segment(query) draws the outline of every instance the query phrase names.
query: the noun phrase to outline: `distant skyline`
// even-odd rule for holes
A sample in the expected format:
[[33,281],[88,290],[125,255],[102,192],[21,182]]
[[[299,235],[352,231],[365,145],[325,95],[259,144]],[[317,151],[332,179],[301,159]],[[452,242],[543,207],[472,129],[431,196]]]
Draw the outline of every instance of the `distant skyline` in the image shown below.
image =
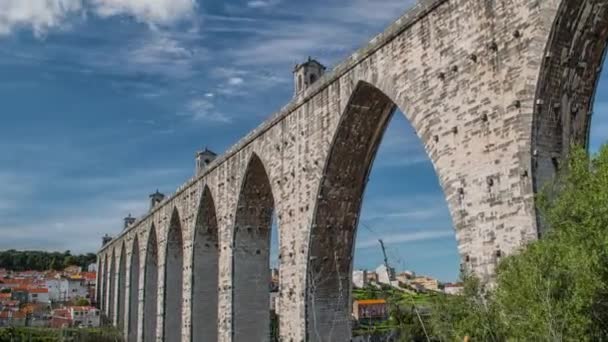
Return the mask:
[[[96,252],[105,233],[116,235],[122,230],[122,218],[129,214],[140,216],[148,209],[148,195],[157,189],[169,195],[194,173],[194,152],[206,146],[220,154],[292,99],[292,67],[311,55],[331,68],[382,31],[414,2],[406,0],[310,0],[304,3],[282,0],[51,0],[43,1],[1,0],[0,7],[0,97],[3,107],[0,137],[0,249],[35,249],[80,252]],[[361,222],[369,228],[358,229],[354,268],[373,269],[383,262],[377,238],[385,239],[391,264],[397,269],[409,269],[448,281],[457,279],[459,262],[452,224],[438,180],[418,138],[401,113],[396,113],[381,144],[365,195]],[[591,152],[608,138],[608,74],[604,71],[597,95],[592,128]]]

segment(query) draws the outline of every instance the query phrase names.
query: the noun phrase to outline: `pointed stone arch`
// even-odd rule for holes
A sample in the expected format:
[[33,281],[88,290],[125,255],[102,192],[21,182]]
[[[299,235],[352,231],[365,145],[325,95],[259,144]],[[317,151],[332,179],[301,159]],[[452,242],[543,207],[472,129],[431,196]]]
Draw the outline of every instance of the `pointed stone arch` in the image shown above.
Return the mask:
[[169,341],[180,341],[182,334],[183,298],[183,240],[181,223],[179,214],[176,208],[174,208],[171,217],[167,237],[165,258],[164,279],[164,301],[163,319],[164,325],[163,330],[164,340]]
[[338,125],[324,169],[315,207],[310,235],[307,271],[306,312],[306,327],[307,341],[350,341],[352,333],[351,318],[352,307],[351,290],[354,247],[364,191],[375,156],[388,124],[397,107],[391,98],[371,84],[361,81],[356,85]]
[[[608,3],[604,1],[563,1],[559,5],[547,44],[539,74],[535,101],[531,144],[533,187],[535,193],[554,177],[564,157],[566,157],[572,145],[588,147],[595,94],[600,75],[608,50]],[[542,221],[537,220],[540,236],[543,232]]]
[[127,317],[126,316],[125,304],[127,292],[126,291],[126,247],[124,241],[120,249],[118,270],[117,275],[117,289],[116,294],[117,300],[117,311],[116,320],[119,331],[124,332]]
[[274,200],[271,186],[267,172],[261,160],[257,155],[253,154],[250,158],[240,190],[235,219],[233,242],[233,258],[232,289],[233,311],[232,330],[234,342],[259,341],[267,340],[270,332],[269,288],[270,276],[269,261],[272,217],[274,209]]
[[218,236],[218,225],[214,201],[209,187],[205,185],[202,194],[197,215],[193,240],[192,281],[191,319],[192,341],[216,341],[218,337],[218,284],[219,274],[218,265],[219,259]]
[[139,324],[139,294],[140,280],[139,282],[140,274],[140,257],[139,253],[140,249],[137,235],[135,235],[132,244],[130,265],[128,305],[129,309],[128,320],[128,331],[127,338],[128,342],[137,342],[138,338]]
[[143,342],[155,342],[157,333],[158,315],[158,244],[156,230],[153,224],[148,237],[145,254],[144,286],[143,325]]
[[108,274],[109,274],[108,279],[108,306],[107,310],[108,314],[108,318],[111,323],[115,322],[116,303],[115,299],[116,287],[116,269],[115,262],[116,264],[115,255],[115,251],[116,250],[112,249],[110,258]]
[[102,266],[100,270],[101,274],[100,289],[100,296],[98,300],[100,307],[101,313],[106,313],[107,304],[106,303],[107,296],[106,292],[107,286],[108,261],[108,254],[103,254],[102,259]]

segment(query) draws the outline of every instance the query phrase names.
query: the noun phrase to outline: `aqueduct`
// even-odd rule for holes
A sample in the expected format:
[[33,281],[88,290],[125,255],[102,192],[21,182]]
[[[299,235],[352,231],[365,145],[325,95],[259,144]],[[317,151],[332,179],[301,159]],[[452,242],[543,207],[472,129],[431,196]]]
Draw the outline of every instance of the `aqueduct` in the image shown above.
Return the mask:
[[462,266],[485,278],[491,277],[497,261],[541,235],[534,203],[534,192],[553,176],[571,143],[587,144],[594,93],[608,38],[608,2],[604,0],[422,0],[381,34],[321,78],[297,84],[298,93],[289,104],[208,165],[203,164],[196,175],[165,200],[153,194],[151,211],[136,221],[129,219],[123,232],[99,250],[99,302],[105,314],[133,341],[263,341],[268,339],[268,276],[269,234],[272,212],[278,217],[280,282],[279,309],[281,341],[350,341],[350,283],[354,238],[366,179],[387,122],[396,108],[401,109],[417,132],[435,168],[451,213]]

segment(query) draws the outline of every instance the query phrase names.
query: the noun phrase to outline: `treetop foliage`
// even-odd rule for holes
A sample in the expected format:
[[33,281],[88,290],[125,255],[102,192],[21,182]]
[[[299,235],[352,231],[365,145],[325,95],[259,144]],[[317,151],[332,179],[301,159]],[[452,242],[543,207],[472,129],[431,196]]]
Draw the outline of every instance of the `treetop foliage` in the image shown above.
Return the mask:
[[539,209],[543,229],[542,238],[528,246],[518,254],[505,258],[498,267],[495,286],[489,290],[474,278],[465,276],[465,292],[463,296],[445,298],[437,303],[433,322],[434,332],[443,341],[462,341],[466,335],[473,341],[608,341],[608,146],[604,146],[597,155],[591,157],[581,148],[573,149],[567,163],[563,166],[554,182],[546,186],[538,196]]
[[54,270],[62,270],[69,266],[81,266],[85,271],[89,264],[96,262],[96,255],[92,253],[77,255],[72,255],[70,251],[60,252],[28,251],[6,250],[8,251],[0,251],[0,268],[3,268],[16,271],[37,270],[35,271]]

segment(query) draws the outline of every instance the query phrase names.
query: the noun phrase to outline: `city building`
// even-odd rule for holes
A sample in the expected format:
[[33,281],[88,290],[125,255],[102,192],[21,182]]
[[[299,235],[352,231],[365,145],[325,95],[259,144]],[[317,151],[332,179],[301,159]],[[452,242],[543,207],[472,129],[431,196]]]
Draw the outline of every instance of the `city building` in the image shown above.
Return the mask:
[[57,329],[70,327],[71,325],[71,315],[69,310],[65,308],[59,308],[61,309],[56,309],[52,311],[51,316],[50,324],[49,324],[51,328],[55,328]]
[[81,273],[82,271],[82,267],[73,265],[71,266],[69,266],[64,269],[64,273],[70,274],[74,274]]
[[386,284],[390,285],[393,279],[394,281],[395,278],[395,272],[394,268],[390,267],[391,268],[387,268],[386,265],[382,264],[376,268],[376,272],[377,276],[378,277],[377,282],[381,284]]
[[28,302],[31,303],[48,303],[50,302],[49,291],[47,288],[31,288],[27,290],[28,296]]
[[368,284],[367,271],[365,270],[354,270],[353,273],[352,277],[353,285],[355,288],[363,288],[367,286]]
[[68,308],[69,312],[72,326],[99,327],[100,325],[100,313],[98,309],[94,307],[90,306],[74,306]]
[[439,282],[438,280],[431,277],[425,276],[420,276],[411,280],[410,283],[412,285],[423,289],[426,290],[438,291],[439,289]]
[[367,283],[378,283],[378,276],[376,272],[374,271],[368,271],[367,274]]
[[443,287],[444,293],[451,295],[460,295],[464,291],[464,287],[462,283],[445,283]]
[[398,273],[396,276],[396,280],[402,283],[408,283],[411,279],[415,278],[415,273],[410,271],[405,271]]
[[353,304],[353,316],[357,321],[364,320],[383,320],[388,318],[388,305],[385,299],[367,299],[365,300],[355,300]]

